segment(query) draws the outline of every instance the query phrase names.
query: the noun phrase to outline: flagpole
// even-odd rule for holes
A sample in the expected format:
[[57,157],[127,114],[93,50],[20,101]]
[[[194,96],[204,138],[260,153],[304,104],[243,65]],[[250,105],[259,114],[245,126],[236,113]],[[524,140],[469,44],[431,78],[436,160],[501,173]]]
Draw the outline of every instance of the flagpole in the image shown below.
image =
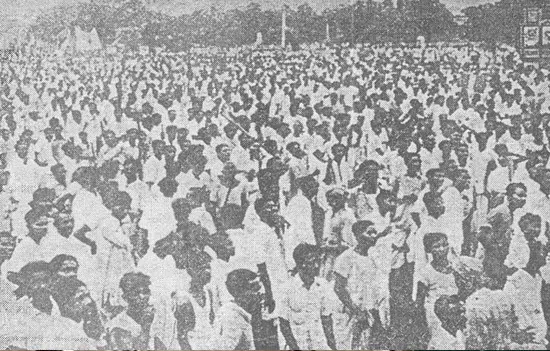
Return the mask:
[[282,22],[281,33],[282,31],[281,38],[281,45],[284,50],[286,47],[286,9],[287,8],[283,7],[282,16]]

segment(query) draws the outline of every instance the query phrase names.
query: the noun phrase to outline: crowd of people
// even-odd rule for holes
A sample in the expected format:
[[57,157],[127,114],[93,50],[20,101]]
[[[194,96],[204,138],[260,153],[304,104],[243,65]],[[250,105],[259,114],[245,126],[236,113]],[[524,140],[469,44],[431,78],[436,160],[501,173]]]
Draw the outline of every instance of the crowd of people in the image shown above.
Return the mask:
[[271,49],[234,52],[171,53],[157,50],[146,53],[119,49],[83,54],[25,50],[16,58],[0,63],[0,347],[9,349],[242,350],[478,349],[546,349],[550,306],[550,267],[546,261],[550,242],[550,71],[524,64],[514,48],[503,46],[490,50],[480,47],[369,45],[337,45],[289,52]]

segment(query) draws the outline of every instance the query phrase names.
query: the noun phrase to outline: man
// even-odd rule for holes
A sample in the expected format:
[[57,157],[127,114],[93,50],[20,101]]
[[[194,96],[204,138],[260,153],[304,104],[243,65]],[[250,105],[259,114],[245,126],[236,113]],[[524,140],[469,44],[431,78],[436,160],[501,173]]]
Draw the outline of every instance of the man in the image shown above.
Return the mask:
[[219,176],[221,176],[223,172],[224,165],[230,161],[231,155],[231,150],[227,144],[220,144],[215,148],[216,154],[215,159],[210,159],[210,163],[207,167],[210,171],[210,176],[214,182],[219,182]]
[[123,293],[123,297],[127,304],[126,310],[118,315],[106,324],[108,347],[111,349],[150,349],[161,350],[166,348],[159,339],[150,334],[152,325],[155,318],[155,310],[149,302],[151,295],[150,287],[151,283],[149,276],[139,272],[137,273],[126,273],[120,281],[120,287]]
[[89,338],[99,341],[104,331],[99,311],[86,286],[83,282],[73,277],[68,279],[63,279],[63,284],[58,284],[52,293],[52,297],[58,305],[62,317],[68,318],[67,323],[82,329]]
[[462,303],[456,295],[449,296],[447,295],[443,295],[436,300],[434,307],[435,314],[441,322],[438,332],[434,333],[427,349],[434,350],[464,350],[466,347],[463,333],[466,328],[466,322],[465,309]]
[[[513,234],[513,224],[517,222],[519,219],[516,212],[523,208],[526,202],[526,187],[521,183],[511,183],[506,188],[506,197],[503,203],[490,211],[487,217],[487,221],[491,225],[496,236],[503,240],[504,244],[502,248],[503,252],[508,253]],[[478,256],[480,253],[478,250]]]
[[53,233],[49,233],[48,229],[50,221],[48,214],[44,209],[34,209],[25,214],[25,220],[27,224],[28,234],[19,242],[14,251],[11,258],[4,264],[3,269],[9,272],[17,272],[24,266],[30,262],[46,258],[56,249],[56,243],[51,240]]
[[248,194],[247,183],[236,179],[238,171],[233,163],[229,162],[224,164],[221,175],[218,177],[217,182],[210,195],[210,200],[214,209],[218,213],[220,209],[229,204],[235,204],[244,209],[248,204]]
[[100,165],[107,161],[112,160],[124,161],[123,156],[123,145],[116,136],[115,132],[108,130],[104,132],[103,136],[105,143],[99,151],[97,158],[98,164]]
[[143,179],[149,186],[151,188],[153,184],[156,184],[162,180],[166,176],[166,171],[164,167],[164,163],[163,159],[164,153],[163,154],[165,143],[161,140],[154,140],[152,143],[152,149],[153,153],[145,162],[143,166]]
[[[95,349],[98,345],[86,335],[82,327],[73,321],[53,313],[55,305],[51,297],[50,287],[51,279],[51,273],[49,269],[49,264],[43,261],[35,261],[26,265],[19,270],[10,275],[9,280],[17,286],[15,293],[21,308],[16,314],[11,315],[9,322],[0,323],[0,342],[11,349],[36,349],[40,348],[51,349],[58,347],[65,349]],[[72,307],[77,307],[75,299]]]
[[384,277],[381,268],[369,253],[370,249],[374,246],[380,237],[372,221],[359,221],[354,223],[352,229],[357,245],[348,249],[337,257],[334,268],[335,285],[334,290],[341,303],[338,312],[334,314],[334,332],[336,340],[337,350],[360,350],[369,348],[370,334],[375,323],[380,322],[379,311],[387,302],[388,290],[387,281]]
[[523,216],[520,222],[529,250],[529,257],[526,265],[508,277],[504,290],[510,295],[514,304],[518,318],[518,324],[521,329],[530,329],[534,334],[534,339],[531,344],[538,344],[538,349],[544,349],[547,344],[546,336],[547,332],[547,327],[543,312],[541,297],[542,285],[541,268],[546,265],[546,259],[548,251],[547,247],[539,241],[541,218],[537,215],[528,214]]
[[243,269],[238,269],[229,273],[226,282],[226,286],[228,291],[234,300],[223,305],[218,314],[215,324],[215,333],[213,337],[213,349],[226,350],[255,350],[254,340],[251,322],[253,312],[259,308],[260,304],[260,297],[259,293],[261,288],[257,274],[249,270]]
[[[285,294],[279,312],[279,318],[282,332],[290,349],[295,350],[325,350],[329,349],[336,350],[336,343],[334,337],[332,315],[335,299],[334,293],[328,281],[318,277],[319,273],[321,251],[317,246],[301,243],[293,250],[293,257],[296,264],[293,276],[284,290]],[[304,306],[303,301],[308,301]]]

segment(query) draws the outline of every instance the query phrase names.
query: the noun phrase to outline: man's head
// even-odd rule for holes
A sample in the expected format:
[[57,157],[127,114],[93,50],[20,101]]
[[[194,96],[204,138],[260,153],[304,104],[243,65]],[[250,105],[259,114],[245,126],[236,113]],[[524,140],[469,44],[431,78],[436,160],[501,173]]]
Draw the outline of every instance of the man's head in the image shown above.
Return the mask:
[[52,280],[52,276],[49,264],[43,261],[35,261],[27,264],[18,271],[20,272],[8,272],[8,280],[19,287],[14,292],[15,296],[19,299],[25,296],[29,297],[31,299],[32,305],[40,311],[48,313],[52,311],[53,305],[50,299],[51,294],[50,287]]
[[326,197],[327,201],[330,207],[335,211],[339,210],[345,207],[345,205],[347,201],[348,196],[348,192],[341,188],[336,188],[328,191],[327,190]]
[[307,155],[301,148],[299,143],[297,142],[290,142],[287,146],[286,148],[289,153],[293,156],[297,158],[301,158]]
[[260,295],[261,287],[258,276],[256,273],[246,269],[239,269],[231,271],[227,276],[226,283],[227,290],[231,296],[235,299],[236,303],[248,312],[251,313],[259,308],[261,300]]
[[241,207],[235,204],[227,204],[220,209],[220,219],[222,226],[224,230],[238,229],[242,227],[243,219],[244,219],[244,215],[243,211]]
[[458,331],[462,331],[466,329],[466,324],[467,320],[465,314],[466,311],[462,301],[460,301],[459,297],[455,295],[450,296],[448,295],[441,295],[436,301],[434,307],[434,312],[441,322],[444,329],[452,333],[456,333]]
[[520,228],[523,233],[526,240],[530,243],[536,241],[540,234],[541,233],[542,221],[540,216],[531,213],[527,213],[521,217],[518,224]]
[[170,198],[174,196],[174,195],[177,191],[178,187],[178,183],[175,179],[170,177],[166,177],[159,182],[158,185],[161,192],[164,196]]
[[6,231],[7,232],[0,232],[0,264],[4,262],[5,261],[10,259],[12,255],[16,245],[16,237],[11,235],[11,233]]
[[65,278],[73,277],[77,277],[79,266],[77,259],[73,256],[64,254],[60,254],[53,258],[49,263],[52,273],[62,277],[67,277]]
[[224,164],[221,177],[226,180],[233,180],[238,173],[238,170],[235,164],[231,162],[228,162]]
[[21,142],[16,143],[15,148],[16,153],[19,158],[22,159],[26,159],[28,154],[29,149],[29,145],[28,142],[23,141],[19,141]]
[[59,286],[57,291],[53,292],[53,296],[59,307],[62,316],[69,318],[77,322],[85,321],[90,319],[97,314],[97,307],[90,294],[89,290],[83,282],[77,279],[63,279],[63,287]]
[[522,183],[512,183],[507,186],[506,191],[506,195],[510,208],[514,210],[521,208],[526,204],[527,192],[526,186]]
[[156,158],[161,159],[164,153],[164,149],[165,145],[164,141],[160,140],[154,140],[151,145],[152,145],[153,153]]
[[321,252],[318,246],[305,243],[301,243],[297,245],[293,252],[293,258],[295,262],[297,271],[300,275],[304,281],[309,280],[311,284],[315,278],[319,275],[320,268],[320,264]]
[[538,180],[542,189],[549,190],[550,190],[550,169],[548,168],[542,168],[544,169],[540,169],[538,175]]
[[373,222],[365,220],[362,220],[357,222],[352,225],[352,232],[356,238],[358,247],[366,249],[372,247],[376,244],[377,240],[379,234],[376,229]]
[[447,234],[435,232],[433,233],[428,233],[424,236],[423,241],[425,252],[432,254],[435,260],[447,257],[449,250],[449,246]]
[[212,276],[210,264],[211,260],[211,256],[203,251],[195,252],[189,256],[189,266],[187,270],[194,284],[202,287],[210,282]]
[[67,172],[66,171],[65,167],[61,164],[60,165],[59,163],[52,166],[51,169],[52,174],[57,182],[62,185],[66,185],[67,182],[66,177]]
[[438,168],[434,168],[427,171],[426,175],[429,183],[432,189],[438,189],[443,185],[445,178],[445,176],[444,171]]
[[174,216],[177,222],[178,223],[182,223],[187,221],[191,212],[193,208],[189,200],[181,198],[177,199],[172,202],[172,208],[174,212]]
[[150,277],[140,272],[125,273],[120,281],[119,286],[122,291],[122,298],[128,303],[128,307],[136,311],[144,311],[149,305],[149,301],[151,294],[150,288],[151,282]]
[[107,146],[112,147],[116,146],[118,142],[118,139],[113,131],[108,130],[107,132],[106,130],[103,136],[103,137]]
[[29,231],[28,236],[34,240],[39,243],[46,235],[48,231],[48,227],[49,219],[47,210],[36,208],[38,209],[32,209],[25,215],[25,219],[28,231]]
[[227,144],[221,144],[217,146],[216,147],[216,153],[219,160],[224,163],[228,162],[230,159],[231,154],[231,150]]
[[331,149],[333,156],[336,161],[339,161],[343,159],[346,154],[347,150],[346,146],[342,144],[335,144]]
[[456,173],[456,176],[454,180],[454,186],[460,191],[462,191],[470,188],[471,177],[467,169],[458,169]]
[[268,223],[272,223],[274,219],[277,214],[279,209],[275,201],[267,198],[262,197],[256,200],[254,205],[256,212],[262,221]]
[[409,154],[405,159],[408,170],[408,172],[414,174],[418,174],[421,170],[421,166],[422,164],[420,156],[417,154]]
[[429,215],[435,218],[438,218],[444,214],[446,209],[444,203],[442,196],[438,193],[432,192],[428,192],[423,196],[423,201]]

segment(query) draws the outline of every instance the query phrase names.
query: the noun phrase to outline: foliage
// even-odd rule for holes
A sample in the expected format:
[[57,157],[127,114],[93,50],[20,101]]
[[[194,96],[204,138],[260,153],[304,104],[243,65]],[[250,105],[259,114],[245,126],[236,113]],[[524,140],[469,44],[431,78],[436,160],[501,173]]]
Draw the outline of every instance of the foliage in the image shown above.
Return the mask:
[[[179,49],[196,44],[225,47],[249,45],[255,42],[257,32],[261,32],[265,44],[279,44],[281,39],[281,28],[282,8],[276,10],[262,9],[258,3],[249,3],[246,7],[233,9],[223,12],[214,7],[175,17],[170,14],[163,14],[150,11],[141,0],[96,0],[89,3],[83,3],[78,5],[57,7],[39,17],[33,28],[34,34],[42,40],[51,41],[67,27],[77,25],[87,30],[96,27],[102,40],[112,43],[121,29],[138,31],[144,44]],[[373,0],[360,0],[355,3],[326,10],[322,13],[317,13],[306,2],[295,9],[286,8],[289,38],[298,43],[311,43],[325,40],[327,23],[332,40],[339,42],[387,42],[414,41],[418,35],[424,35],[427,39],[451,33],[454,29],[452,14],[437,0],[409,0],[401,3],[398,9],[394,8],[392,1],[377,2]]]
[[467,16],[466,29],[466,37],[471,40],[476,41],[482,41],[490,43],[501,42],[510,44],[514,44],[517,39],[518,29],[520,25],[522,16],[522,10],[521,5],[517,1],[509,0],[502,0],[496,3],[491,3],[474,7],[465,8],[462,12]]

